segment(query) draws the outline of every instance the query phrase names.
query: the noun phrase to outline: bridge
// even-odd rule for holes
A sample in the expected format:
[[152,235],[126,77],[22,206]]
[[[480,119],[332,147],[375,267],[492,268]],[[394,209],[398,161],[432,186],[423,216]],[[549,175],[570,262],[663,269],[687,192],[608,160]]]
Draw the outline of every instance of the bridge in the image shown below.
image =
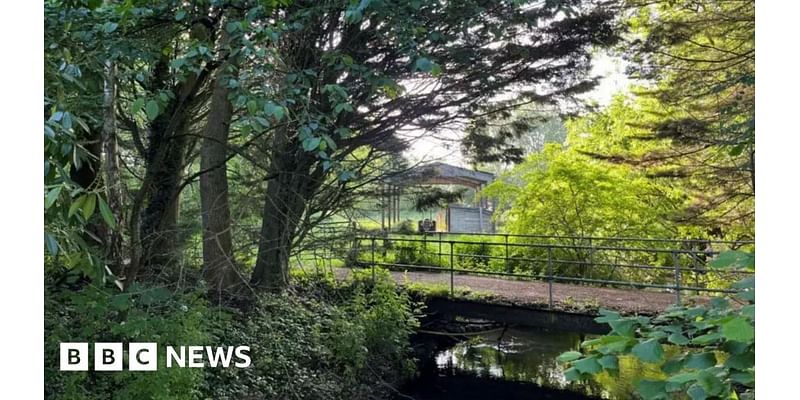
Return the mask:
[[[731,285],[745,277],[753,275],[753,271],[712,269],[706,264],[723,250],[754,250],[754,242],[695,239],[614,238],[565,236],[493,234],[478,233],[472,234],[437,233],[372,235],[352,234],[328,238],[327,259],[344,259],[349,267],[371,270],[374,277],[377,268],[388,269],[397,284],[432,289],[445,297],[500,306],[533,310],[546,310],[591,315],[601,308],[616,310],[626,314],[656,314],[675,304],[705,303],[712,296],[735,292]],[[339,278],[351,274],[349,268],[332,268]]]

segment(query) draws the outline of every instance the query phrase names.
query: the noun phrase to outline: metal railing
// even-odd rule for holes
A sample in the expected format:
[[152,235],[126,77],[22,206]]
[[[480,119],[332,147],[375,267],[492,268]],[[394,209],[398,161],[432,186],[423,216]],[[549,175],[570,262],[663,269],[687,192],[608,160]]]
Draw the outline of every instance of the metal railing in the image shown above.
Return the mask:
[[[492,234],[452,234],[443,232],[414,235],[385,234],[380,236],[353,234],[354,265],[372,268],[373,278],[376,266],[394,269],[436,271],[448,274],[450,294],[454,295],[456,274],[495,276],[507,279],[547,281],[548,287],[548,304],[553,307],[553,284],[558,282],[597,286],[628,287],[644,290],[667,290],[675,294],[677,304],[681,304],[682,293],[736,293],[729,286],[743,276],[752,275],[752,271],[709,269],[705,263],[725,249],[750,248],[754,245],[752,241],[727,241],[633,238],[578,237],[564,236]],[[487,239],[455,240],[454,235]]]

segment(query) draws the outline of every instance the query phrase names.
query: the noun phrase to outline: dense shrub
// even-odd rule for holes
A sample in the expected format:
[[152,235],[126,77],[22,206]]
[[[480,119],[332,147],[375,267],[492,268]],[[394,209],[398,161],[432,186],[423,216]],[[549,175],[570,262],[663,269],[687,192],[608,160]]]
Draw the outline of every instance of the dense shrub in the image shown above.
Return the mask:
[[[409,336],[417,323],[408,297],[398,291],[386,274],[380,274],[375,283],[360,278],[337,284],[326,281],[307,279],[288,294],[262,296],[244,311],[211,306],[197,292],[179,293],[162,288],[134,287],[130,293],[120,294],[90,286],[77,290],[48,290],[46,313],[46,397],[54,399],[110,399],[125,398],[148,399],[247,399],[251,398],[300,399],[342,399],[387,397],[388,383],[398,383],[414,371],[409,355]],[[156,342],[162,345],[250,346],[251,368],[165,368],[165,353],[159,350],[159,371],[146,373],[58,372],[59,342]]]
[[129,293],[117,294],[92,286],[77,290],[46,290],[45,323],[45,397],[55,399],[191,399],[200,397],[203,377],[201,369],[183,368],[165,368],[165,354],[159,350],[159,371],[145,373],[129,372],[59,372],[59,342],[157,342],[163,345],[190,345],[213,344],[213,340],[205,326],[212,314],[202,299],[192,293],[176,295],[164,288],[150,287],[132,287]]
[[[595,321],[608,324],[612,331],[607,335],[583,342],[581,352],[573,351],[562,354],[558,359],[571,367],[565,371],[566,380],[573,381],[584,379],[604,372],[616,377],[619,373],[619,359],[632,355],[644,362],[659,367],[664,376],[641,379],[635,385],[641,398],[649,400],[684,399],[687,395],[692,399],[755,399],[755,276],[739,281],[734,287],[741,291],[729,297],[714,297],[706,304],[689,307],[674,307],[653,318],[638,316],[623,316],[613,311],[603,311]],[[709,264],[713,268],[753,271],[755,266],[754,253],[731,251],[720,255]],[[669,346],[677,349],[667,353]]]
[[247,369],[209,369],[207,383],[210,397],[226,399],[255,398],[304,399],[343,399],[385,397],[388,393],[383,382],[397,382],[413,373],[413,364],[409,358],[409,337],[416,323],[408,297],[397,291],[387,274],[379,273],[375,283],[358,277],[341,285],[319,276],[304,276],[296,294],[264,297],[249,316],[233,315],[230,322],[216,326],[219,342],[228,344],[247,343],[251,345],[254,367]]

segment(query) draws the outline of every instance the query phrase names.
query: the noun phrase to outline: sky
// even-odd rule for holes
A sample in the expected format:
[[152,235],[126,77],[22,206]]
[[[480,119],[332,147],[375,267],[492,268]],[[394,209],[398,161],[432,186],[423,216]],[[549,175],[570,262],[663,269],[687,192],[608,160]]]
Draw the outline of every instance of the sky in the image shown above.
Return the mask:
[[[591,75],[601,77],[600,84],[592,91],[584,94],[579,97],[604,107],[609,104],[615,94],[626,91],[631,82],[624,72],[624,63],[622,59],[611,56],[606,53],[598,53],[593,60]],[[460,136],[460,132],[446,132],[436,135],[446,137],[451,140],[443,140],[426,135],[414,141],[410,147],[405,153],[406,158],[414,162],[427,162],[440,161],[464,167],[468,167],[462,155],[456,139]]]

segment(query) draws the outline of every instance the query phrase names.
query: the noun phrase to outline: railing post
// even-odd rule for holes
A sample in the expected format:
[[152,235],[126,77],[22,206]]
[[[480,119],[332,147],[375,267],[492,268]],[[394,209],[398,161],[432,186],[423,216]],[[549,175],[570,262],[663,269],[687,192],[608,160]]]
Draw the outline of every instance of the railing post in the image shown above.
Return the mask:
[[509,267],[509,245],[508,241],[509,237],[507,233],[505,236],[505,266],[506,272],[510,273],[511,271]]
[[552,254],[552,247],[548,246],[547,250],[548,254],[548,259],[547,263],[548,271],[547,275],[548,281],[548,286],[549,308],[552,309],[553,307],[553,277]]
[[673,251],[672,254],[674,268],[675,289],[677,305],[681,306],[681,291],[680,293],[681,285],[681,274],[679,257],[677,252]]
[[376,279],[375,272],[375,239],[374,236],[371,240],[371,265],[372,279],[374,285]]
[[[425,231],[423,231],[423,240],[422,251],[420,256],[422,257],[426,257],[428,253],[427,248],[427,232]],[[423,259],[423,263],[427,263],[427,259]]]
[[450,241],[450,293],[451,297],[454,297],[454,245],[453,241]]
[[442,267],[442,234],[440,231],[438,234],[438,257],[439,261],[438,263],[438,267]]

